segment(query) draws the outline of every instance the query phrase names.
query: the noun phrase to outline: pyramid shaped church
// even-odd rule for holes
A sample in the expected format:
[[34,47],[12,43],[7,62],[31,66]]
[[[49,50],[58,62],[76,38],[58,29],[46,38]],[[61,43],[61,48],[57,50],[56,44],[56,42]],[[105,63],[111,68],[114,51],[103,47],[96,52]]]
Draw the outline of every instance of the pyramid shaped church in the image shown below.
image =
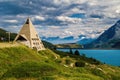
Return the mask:
[[45,50],[44,46],[37,33],[30,19],[29,17],[21,29],[19,33],[14,40],[15,43],[16,41],[21,43],[29,47],[38,51],[41,50]]

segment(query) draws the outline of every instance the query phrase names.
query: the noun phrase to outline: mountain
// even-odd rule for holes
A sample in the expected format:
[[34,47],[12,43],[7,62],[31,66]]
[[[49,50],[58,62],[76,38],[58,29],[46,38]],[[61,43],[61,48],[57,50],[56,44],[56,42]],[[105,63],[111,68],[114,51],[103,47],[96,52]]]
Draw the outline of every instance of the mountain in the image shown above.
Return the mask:
[[120,20],[118,21],[112,26],[110,28],[103,32],[103,34],[102,34],[95,40],[91,43],[84,46],[87,48],[116,48],[114,49],[119,48],[120,50]]
[[97,41],[100,42],[108,42],[110,40],[116,39],[120,39],[120,20],[118,21],[116,21],[118,22],[103,33],[103,34],[98,37]]
[[59,44],[70,43],[75,43],[80,39],[78,38],[74,38],[73,36],[69,36],[67,37],[61,38],[57,36],[58,37],[42,37],[41,36],[42,40],[55,44]]
[[60,44],[73,43],[81,44],[85,44],[89,43],[95,39],[89,38],[88,38],[84,35],[79,35],[78,38],[74,38],[74,36],[70,36],[62,38],[58,37],[59,36],[55,37],[42,37],[41,36],[42,40],[55,44]]
[[95,40],[96,39],[88,38],[84,38],[76,42],[83,45],[88,44]]
[[[42,37],[42,39],[45,40],[43,41],[43,44],[48,45],[49,46],[49,48],[52,48],[52,49],[54,48],[57,47],[57,48],[82,48],[82,45],[75,43],[78,39],[74,39],[74,37],[73,36],[69,36],[70,37],[60,38],[60,37],[48,37],[47,39],[46,37]],[[53,44],[50,43],[53,43]],[[73,42],[73,43],[72,43]],[[54,44],[54,45],[53,45]],[[50,45],[50,46],[49,46]]]

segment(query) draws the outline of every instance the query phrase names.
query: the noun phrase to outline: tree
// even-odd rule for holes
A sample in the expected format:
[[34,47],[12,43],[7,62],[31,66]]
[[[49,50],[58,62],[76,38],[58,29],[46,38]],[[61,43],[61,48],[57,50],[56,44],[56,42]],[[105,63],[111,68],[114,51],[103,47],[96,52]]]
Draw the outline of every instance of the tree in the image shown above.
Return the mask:
[[77,50],[73,53],[76,55],[80,55],[79,51]]
[[86,57],[86,55],[84,54],[81,55],[84,57]]
[[54,46],[53,49],[56,50],[57,50],[56,46]]
[[72,54],[73,54],[71,47],[69,53]]

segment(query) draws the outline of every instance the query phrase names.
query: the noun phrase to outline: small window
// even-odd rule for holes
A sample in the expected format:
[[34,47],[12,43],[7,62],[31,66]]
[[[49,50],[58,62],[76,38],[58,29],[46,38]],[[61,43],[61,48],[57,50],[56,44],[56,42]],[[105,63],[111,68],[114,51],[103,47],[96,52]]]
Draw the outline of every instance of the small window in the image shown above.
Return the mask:
[[25,24],[29,24],[29,20],[28,18]]

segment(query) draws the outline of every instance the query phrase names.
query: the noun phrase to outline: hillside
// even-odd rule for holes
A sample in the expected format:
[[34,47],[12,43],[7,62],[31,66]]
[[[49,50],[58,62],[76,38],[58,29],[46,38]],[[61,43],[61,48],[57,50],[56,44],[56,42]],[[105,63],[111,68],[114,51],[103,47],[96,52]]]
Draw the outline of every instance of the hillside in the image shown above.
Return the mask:
[[108,49],[112,48],[116,49],[120,49],[120,20],[118,21],[112,26],[104,32],[95,40],[91,43],[87,45],[84,46],[87,48],[104,48],[102,49],[107,48]]
[[54,52],[48,49],[45,49],[47,50],[37,52],[24,46],[18,46],[18,47],[0,48],[0,80],[119,80],[120,78],[120,68],[118,67],[109,66],[104,64],[102,64],[98,61],[94,59],[90,58],[86,58],[85,55],[81,56],[74,55],[69,53],[66,53],[58,51],[54,51]]
[[0,48],[11,47],[16,47],[22,45],[19,43],[14,43],[14,45],[11,41],[10,43],[6,42],[2,42],[1,44],[0,42]]
[[82,45],[75,43],[67,43],[65,44],[56,44],[55,46],[58,48],[82,48]]
[[[8,41],[8,33],[6,32],[9,32],[0,28],[0,41]],[[17,34],[15,33],[10,33],[10,40],[13,41]],[[1,40],[1,38],[4,38],[4,40]]]
[[54,49],[56,46],[51,43],[50,43],[46,41],[43,41],[42,39],[43,45],[46,47],[44,48]]

